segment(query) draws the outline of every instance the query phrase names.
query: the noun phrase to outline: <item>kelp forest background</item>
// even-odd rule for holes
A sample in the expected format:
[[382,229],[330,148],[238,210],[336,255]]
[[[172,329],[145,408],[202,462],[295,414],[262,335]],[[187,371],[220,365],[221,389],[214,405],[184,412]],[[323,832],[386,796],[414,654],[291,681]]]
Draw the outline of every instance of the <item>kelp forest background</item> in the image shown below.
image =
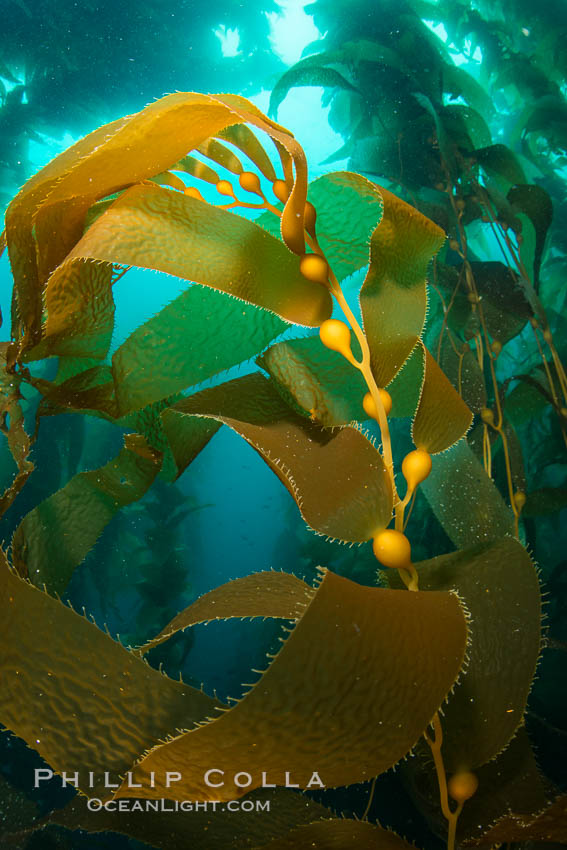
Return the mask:
[[[479,772],[483,797],[464,822],[458,842],[488,846],[498,842],[550,847],[567,842],[567,522],[567,7],[564,0],[430,0],[317,0],[312,4],[219,0],[213,3],[88,0],[2,0],[0,43],[0,202],[3,212],[28,177],[79,138],[172,92],[241,94],[296,136],[306,152],[310,179],[349,170],[402,199],[445,232],[428,266],[427,320],[421,339],[472,414],[457,445],[432,449],[433,470],[407,508],[405,529],[416,563],[501,538],[518,538],[536,564],[544,598],[541,652],[522,724],[508,748],[492,754]],[[273,569],[316,584],[319,565],[366,587],[397,585],[379,566],[369,542],[351,547],[308,528],[283,482],[234,428],[220,427],[181,475],[176,452],[163,446],[162,470],[143,471],[127,453],[158,450],[148,435],[172,391],[152,395],[148,409],[133,403],[123,417],[101,404],[77,410],[52,388],[81,375],[72,357],[36,356],[21,367],[16,387],[10,354],[11,329],[18,321],[7,251],[0,263],[3,368],[1,380],[0,542],[15,566],[31,563],[59,597],[127,647],[143,646],[197,598],[230,580]],[[0,736],[0,844],[26,849],[181,847],[188,838],[176,825],[158,823],[148,836],[138,825],[101,835],[71,815],[34,832],[74,795],[55,782],[33,789],[33,770],[46,765],[32,746],[7,731]],[[148,664],[224,702],[241,700],[251,673],[280,649],[283,614],[194,624],[146,653]],[[446,829],[430,779],[431,757],[417,746],[417,756],[371,781],[304,795],[328,813],[379,824],[421,848],[442,848]],[[290,362],[264,350],[289,329],[274,313],[272,326],[258,329],[257,348],[228,337],[215,353],[220,367],[191,386],[191,394],[261,370],[273,380],[299,416],[332,427],[354,421],[379,445],[381,430],[366,408],[351,399],[352,379],[344,372],[344,406],[311,407],[288,374],[300,368],[318,324],[298,321],[300,343]],[[118,263],[112,269],[115,312],[111,339],[101,362],[87,346],[90,367],[107,364],[135,330],[154,317],[181,329],[172,306],[186,289],[183,279]],[[202,150],[154,181],[174,189],[196,187],[212,205],[229,200],[237,171],[213,147],[207,160]],[[391,387],[394,404],[389,425],[395,470],[413,447],[409,425],[420,400],[422,363],[418,349],[405,362],[403,388]],[[347,302],[355,312],[364,275],[362,264],[342,281]],[[103,491],[95,509],[72,511],[90,485]],[[275,234],[262,204],[237,211]],[[517,645],[495,639],[495,653],[513,666]],[[487,836],[489,827],[512,811],[515,830]],[[263,846],[252,833],[248,843],[222,843],[223,847]],[[128,443],[130,433],[144,434],[150,446]],[[353,237],[344,207],[344,242]],[[181,405],[187,388],[175,388],[175,402]],[[323,208],[328,199],[320,187],[314,193]],[[555,804],[547,822],[535,817]],[[187,326],[187,347],[199,328]],[[93,208],[93,224],[108,207]],[[148,373],[161,366],[148,358]]]

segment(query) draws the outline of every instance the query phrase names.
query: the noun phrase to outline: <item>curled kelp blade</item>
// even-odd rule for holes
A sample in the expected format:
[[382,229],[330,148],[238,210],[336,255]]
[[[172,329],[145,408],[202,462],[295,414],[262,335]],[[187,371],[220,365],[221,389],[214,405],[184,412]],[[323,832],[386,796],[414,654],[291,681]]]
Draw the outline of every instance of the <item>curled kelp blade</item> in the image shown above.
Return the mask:
[[[391,767],[413,747],[458,677],[464,659],[467,637],[466,619],[456,594],[444,592],[415,593],[362,586],[327,571],[302,616],[266,671],[241,701],[214,720],[156,747],[132,768],[132,779],[143,787],[135,789],[137,797],[229,801],[261,785],[263,772],[275,785],[285,785],[285,773],[301,788],[314,787],[314,771],[328,788],[364,781]],[[202,778],[211,765],[224,772],[222,787],[209,787]],[[167,790],[164,783],[165,769],[182,773],[181,781]],[[246,789],[239,788],[233,778],[244,766],[251,779]],[[120,798],[133,795],[125,784],[116,793]],[[155,772],[155,787],[150,787],[150,773]]]
[[[254,223],[195,198],[148,183],[128,189],[95,221],[50,278],[45,295],[48,314],[43,343],[30,355],[36,358],[70,351],[61,349],[69,337],[79,336],[79,346],[84,335],[84,328],[79,335],[74,329],[78,319],[89,328],[98,320],[98,288],[91,283],[91,275],[97,274],[101,261],[109,270],[112,263],[161,271],[224,292],[270,311],[291,322],[316,326],[330,316],[332,308],[330,295],[325,288],[306,279],[299,271],[299,258],[286,249],[285,245]],[[82,287],[76,286],[80,275]]]
[[305,606],[313,595],[313,588],[292,574],[274,571],[257,573],[231,581],[216,588],[200,597],[171,620],[157,636],[139,648],[138,652],[143,653],[166,640],[177,632],[196,624],[218,619],[268,617],[295,620],[303,614]]
[[42,502],[25,516],[14,533],[12,540],[13,563],[20,574],[28,576],[35,585],[46,587],[49,592],[62,593],[77,565],[81,563],[113,516],[123,507],[141,498],[153,482],[161,467],[161,455],[149,447],[142,436],[132,434],[125,437],[125,446],[119,454],[101,468],[77,474],[62,488]]
[[390,521],[392,510],[392,490],[382,457],[370,441],[357,428],[345,427],[334,431],[326,430],[293,411],[268,380],[257,372],[203,391],[174,405],[162,414],[166,437],[176,428],[179,417],[195,416],[211,418],[225,424],[249,442],[289,490],[310,527],[321,534],[347,541],[363,542],[373,537],[376,529],[386,527]]
[[6,215],[6,234],[16,289],[18,325],[24,334],[23,349],[39,341],[41,334],[41,291],[48,278],[80,239],[86,214],[93,203],[136,183],[166,172],[191,151],[229,126],[249,122],[269,135],[287,153],[296,170],[289,186],[291,192],[282,216],[282,236],[289,248],[297,253],[304,253],[303,221],[307,184],[307,171],[303,150],[287,131],[263,115],[253,104],[237,96],[225,95],[217,97],[194,93],[176,93],[153,103],[140,112],[100,128],[54,160],[26,184],[8,208]]
[[428,264],[443,243],[445,236],[440,228],[412,207],[384,189],[379,189],[384,203],[382,219],[372,235],[370,265],[360,295],[364,328],[370,349],[373,373],[379,386],[386,386],[395,376],[413,350],[423,330],[427,306],[426,279]]
[[[79,788],[95,796],[109,795],[103,785],[105,771],[122,776],[141,753],[178,728],[188,728],[210,715],[219,703],[198,690],[170,679],[152,668],[85,618],[13,573],[2,553],[0,559],[0,665],[3,672],[0,694],[0,722],[39,753],[54,771],[79,771]],[[88,771],[93,771],[94,780],[90,789]]]
[[25,333],[22,349],[40,340],[42,303],[41,302],[34,228],[34,214],[63,174],[115,132],[127,123],[128,118],[121,118],[96,130],[67,149],[26,182],[6,210],[6,242],[15,283],[12,337],[19,340]]
[[528,552],[517,540],[507,537],[491,543],[434,558],[416,565],[419,575],[419,587],[424,590],[456,590],[470,614],[470,645],[466,670],[443,709],[443,756],[446,769],[451,773],[460,769],[473,770],[493,758],[504,749],[523,721],[527,699],[534,676],[541,643],[541,595],[537,573]]

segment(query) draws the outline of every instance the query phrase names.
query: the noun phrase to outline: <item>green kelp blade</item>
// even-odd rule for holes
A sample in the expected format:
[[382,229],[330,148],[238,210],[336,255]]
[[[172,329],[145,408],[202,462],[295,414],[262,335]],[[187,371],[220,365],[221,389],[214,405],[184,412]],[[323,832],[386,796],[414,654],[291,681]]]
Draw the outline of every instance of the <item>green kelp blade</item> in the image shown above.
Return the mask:
[[339,281],[368,265],[370,258],[370,244],[372,235],[382,219],[384,204],[381,188],[362,176],[351,172],[335,172],[316,179],[308,185],[308,199],[314,205],[317,214],[316,223],[317,239],[334,273]]
[[[178,477],[199,453],[221,425],[215,421],[177,416],[175,426],[168,429],[167,437],[163,427],[162,417],[168,414],[170,406],[179,400],[178,395],[160,400],[120,417],[115,394],[115,385],[111,368],[99,365],[73,375],[60,384],[34,378],[32,384],[44,395],[39,408],[39,415],[56,415],[65,412],[79,411],[115,422],[120,427],[142,434],[151,447],[164,455],[160,476],[172,480]],[[174,462],[176,469],[168,469],[170,458]]]
[[383,387],[390,383],[411,353],[423,329],[427,307],[426,276],[429,262],[442,245],[445,237],[442,230],[412,207],[384,189],[380,189],[384,204],[383,216],[372,237],[370,266],[360,294],[360,299],[365,331],[370,349],[373,373],[379,386]]
[[451,384],[431,354],[420,341],[419,345],[424,361],[424,377],[419,401],[412,427],[412,438],[417,448],[426,450],[432,455],[446,450],[463,437],[469,429],[473,419],[473,414],[461,397]]
[[26,574],[36,586],[45,586],[50,593],[62,593],[77,565],[81,563],[107,525],[119,509],[139,499],[153,483],[161,464],[161,456],[149,448],[142,436],[132,434],[125,437],[125,446],[118,456],[101,468],[77,474],[62,488],[42,502],[25,516],[14,533],[12,543],[14,565],[20,574]]
[[411,850],[415,846],[410,844],[395,833],[368,822],[346,818],[334,818],[320,821],[300,826],[282,838],[258,846],[255,850],[311,850],[316,847],[320,850],[351,850],[357,846],[366,850]]
[[84,269],[86,261],[109,264],[113,263],[157,270],[213,288],[270,311],[291,322],[316,326],[331,315],[331,297],[325,288],[304,278],[299,271],[299,258],[289,252],[283,244],[254,223],[194,198],[148,183],[127,190],[93,224],[51,277],[46,290],[47,320],[44,343],[33,353],[36,357],[59,353],[60,343],[51,344],[51,337],[73,337],[78,315],[86,314],[86,321],[96,326],[96,305],[85,291],[80,300],[75,288],[76,268]]
[[[370,539],[378,528],[386,527],[390,521],[392,509],[391,485],[381,455],[363,434],[356,429],[348,426],[331,432],[301,416],[288,407],[272,384],[258,372],[203,391],[176,404],[170,409],[172,413],[212,418],[227,425],[250,443],[290,491],[308,525],[317,532],[346,541],[363,542]],[[175,420],[169,413],[163,424],[167,435],[170,427],[175,427]]]
[[327,427],[345,425],[355,420],[362,421],[368,418],[362,407],[362,400],[367,390],[366,384],[361,374],[338,353],[325,347],[317,337],[282,341],[268,348],[255,362],[269,373],[285,401],[300,412]]
[[497,488],[473,453],[466,440],[462,439],[448,451],[439,455],[434,459],[431,475],[420,485],[437,518],[455,545],[463,548],[509,535],[514,536],[514,518],[511,509],[507,507]]
[[195,385],[253,356],[289,327],[273,313],[206,287],[191,286],[171,303],[133,332],[112,356],[112,368],[118,413],[122,415]]
[[[0,693],[0,722],[40,754],[54,771],[78,771],[81,791],[97,797],[109,796],[110,792],[103,787],[105,770],[113,777],[123,776],[137,756],[179,728],[189,728],[213,713],[219,703],[198,690],[163,675],[70,608],[17,576],[10,570],[4,555],[0,552],[0,666],[3,672]],[[90,789],[88,770],[93,772],[94,782]]]
[[[234,785],[233,776],[244,766],[253,779],[247,791],[260,786],[263,772],[277,785],[284,785],[286,771],[300,788],[308,787],[315,770],[327,788],[365,781],[392,766],[414,746],[452,686],[464,660],[467,635],[466,620],[456,595],[444,592],[421,593],[365,587],[326,571],[303,615],[262,677],[234,707],[222,713],[220,717],[153,749],[132,770],[133,780],[143,785],[135,794],[141,797],[223,801],[238,798],[245,790]],[[205,785],[203,775],[213,765],[224,772],[222,787],[212,788]],[[183,778],[174,788],[164,789],[164,768],[181,771]],[[123,785],[115,795],[124,798],[133,793]],[[155,787],[150,787],[149,772],[155,771]]]
[[567,507],[567,488],[555,487],[546,487],[533,490],[528,494],[526,502],[521,515],[527,517],[533,517],[549,515],[560,511]]
[[[132,333],[113,355],[111,369],[106,366],[92,367],[56,386],[36,379],[34,384],[52,401],[75,408],[97,410],[116,418],[170,396],[250,358],[289,326],[273,313],[238,300],[208,287],[193,285]],[[43,356],[50,349],[50,338],[46,337],[32,352],[32,356]]]
[[424,378],[425,363],[422,346],[416,346],[394,378],[387,386],[387,390],[392,400],[391,417],[414,417],[419,404]]
[[[370,258],[370,240],[382,218],[383,206],[381,188],[360,175],[349,172],[334,172],[316,179],[308,186],[308,199],[315,206],[317,239],[333,272],[339,281],[368,265]],[[256,221],[271,234],[278,234],[278,224],[271,213],[265,213]]]
[[517,157],[510,148],[503,144],[499,143],[475,150],[471,152],[475,159],[482,167],[490,177],[497,178],[501,178],[507,184],[506,188],[518,184],[526,184],[526,177],[524,171]]
[[493,758],[505,748],[523,720],[527,700],[540,650],[541,634],[541,595],[537,573],[528,553],[517,540],[507,537],[492,543],[441,556],[417,564],[420,590],[456,590],[471,616],[470,629],[470,644],[466,669],[443,709],[443,757],[446,769],[451,773],[459,769],[473,770]]
[[[493,261],[471,261],[469,265],[477,291],[482,300],[483,315],[487,330],[492,339],[498,340],[502,345],[520,332],[533,313],[518,275],[501,262]],[[468,293],[463,281],[462,270],[438,262],[436,269],[437,284],[451,303],[451,308],[447,314],[447,325],[461,337],[470,338],[476,331],[478,323],[477,311],[468,299]]]
[[105,809],[91,811],[85,797],[76,797],[66,806],[49,815],[49,824],[57,824],[69,830],[82,830],[90,833],[111,832],[126,835],[163,850],[186,847],[192,850],[211,850],[216,847],[225,850],[241,850],[244,840],[251,849],[270,839],[276,839],[287,834],[290,830],[319,818],[332,818],[333,812],[306,796],[284,788],[254,790],[241,799],[247,804],[231,811],[225,807],[205,810],[203,806],[195,807],[184,817],[182,812],[172,817],[171,811],[134,811],[122,812]]
[[158,635],[136,650],[143,653],[166,640],[178,631],[183,630],[193,625],[218,619],[268,617],[295,620],[301,616],[313,593],[313,588],[292,574],[272,571],[255,573],[229,582],[218,587],[200,597],[171,620]]

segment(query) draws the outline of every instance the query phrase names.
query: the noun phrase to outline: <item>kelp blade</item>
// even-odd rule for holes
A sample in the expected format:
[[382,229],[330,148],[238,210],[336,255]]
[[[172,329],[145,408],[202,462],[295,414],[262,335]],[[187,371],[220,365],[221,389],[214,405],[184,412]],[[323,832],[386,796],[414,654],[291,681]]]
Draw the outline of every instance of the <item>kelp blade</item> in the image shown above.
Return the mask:
[[370,442],[356,428],[344,427],[334,433],[323,429],[296,413],[285,404],[277,390],[258,372],[201,392],[180,401],[162,414],[166,436],[175,428],[178,416],[206,416],[226,424],[251,444],[286,486],[296,501],[306,522],[317,532],[346,541],[363,542],[372,538],[376,528],[385,527],[390,521],[392,509],[392,490],[382,457]]
[[[456,596],[446,592],[416,593],[364,587],[327,571],[304,613],[268,669],[239,703],[215,720],[155,748],[133,768],[133,779],[142,785],[135,796],[204,800],[230,800],[260,785],[263,772],[276,784],[284,784],[287,771],[300,788],[308,788],[315,770],[326,787],[362,782],[389,768],[411,749],[448,693],[463,664],[467,635],[466,621]],[[168,770],[178,770],[184,778],[168,790],[163,783],[165,764]],[[244,765],[252,780],[245,790],[234,783],[234,776]],[[225,774],[215,774],[215,788],[205,785],[203,776],[212,765]],[[129,797],[132,792],[123,784],[116,796]],[[155,787],[150,787],[150,772],[155,772]]]

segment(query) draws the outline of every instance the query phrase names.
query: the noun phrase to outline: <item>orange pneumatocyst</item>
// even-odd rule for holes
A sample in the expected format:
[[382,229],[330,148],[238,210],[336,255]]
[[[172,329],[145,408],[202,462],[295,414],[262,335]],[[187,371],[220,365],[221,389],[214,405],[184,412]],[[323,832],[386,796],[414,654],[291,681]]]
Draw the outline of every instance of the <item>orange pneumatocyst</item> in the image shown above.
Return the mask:
[[403,533],[393,529],[384,529],[377,534],[373,540],[373,550],[376,557],[384,566],[397,569],[408,568],[411,564],[411,546],[409,540]]
[[226,180],[219,180],[216,185],[216,188],[219,193],[226,196],[234,196],[234,190],[231,183]]
[[328,319],[322,323],[319,330],[321,341],[329,349],[339,352],[349,359],[352,357],[350,342],[351,335],[350,330],[346,324],[340,320],[334,319]]
[[204,199],[202,195],[198,189],[194,187],[189,186],[184,190],[184,194],[190,197],[203,201]]
[[[378,412],[373,398],[370,392],[367,392],[363,399],[363,407],[368,416],[375,419],[378,419]],[[378,388],[378,392],[385,410],[387,417],[390,413],[392,408],[392,399],[389,393],[384,388]]]
[[254,172],[244,171],[239,176],[239,183],[242,189],[248,192],[262,196],[262,192],[260,182],[258,177]]
[[447,785],[449,794],[456,802],[463,803],[474,795],[478,787],[478,779],[474,773],[467,771],[462,771],[453,775],[449,780]]
[[274,181],[272,185],[272,189],[274,194],[279,201],[283,203],[286,203],[290,194],[290,190],[287,185],[285,181],[279,179]]
[[417,486],[425,480],[430,474],[432,467],[432,462],[431,455],[423,449],[416,449],[406,455],[402,463],[402,472],[407,483],[409,491],[413,492]]
[[311,281],[326,285],[328,281],[329,272],[329,268],[325,259],[318,254],[312,253],[305,254],[301,257],[299,266],[301,274],[306,278]]

